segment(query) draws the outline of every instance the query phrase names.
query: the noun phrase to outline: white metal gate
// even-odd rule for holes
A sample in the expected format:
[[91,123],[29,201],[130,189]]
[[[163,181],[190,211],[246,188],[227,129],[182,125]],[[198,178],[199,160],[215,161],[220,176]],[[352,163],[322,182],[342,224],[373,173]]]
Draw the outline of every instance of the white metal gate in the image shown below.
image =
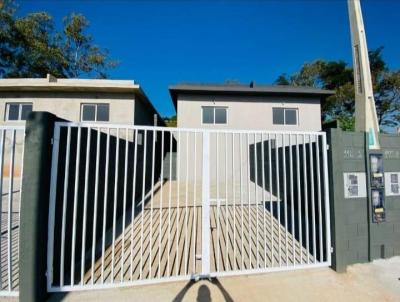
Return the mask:
[[263,272],[330,265],[330,240],[326,142],[324,133],[207,130],[82,123],[56,123],[53,148],[49,222],[48,263],[48,291],[59,291],[110,287],[188,279],[201,277]]
[[0,242],[0,296],[18,296],[19,291],[19,241],[20,209],[21,191],[23,168],[23,157],[25,137],[25,126],[0,126],[0,191],[1,195],[0,208],[0,229],[1,233]]

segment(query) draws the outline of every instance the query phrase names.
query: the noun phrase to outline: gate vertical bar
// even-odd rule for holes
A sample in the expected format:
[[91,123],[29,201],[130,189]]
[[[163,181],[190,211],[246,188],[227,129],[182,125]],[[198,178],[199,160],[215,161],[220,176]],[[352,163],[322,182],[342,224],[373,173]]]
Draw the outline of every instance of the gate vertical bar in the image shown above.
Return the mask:
[[326,135],[325,132],[322,136],[323,161],[324,173],[324,191],[325,197],[324,195],[325,201],[325,221],[326,237],[327,257],[327,261],[330,266],[331,264],[331,248],[330,217],[329,196],[329,188],[328,169],[327,152],[328,148],[326,140]]
[[53,283],[53,265],[54,249],[53,251],[54,243],[54,236],[55,214],[55,207],[57,182],[58,168],[59,139],[60,137],[60,127],[56,124],[55,126],[53,140],[52,160],[51,165],[51,177],[49,210],[48,223],[49,224],[48,231],[48,242],[47,273],[47,285],[48,291]]
[[92,244],[91,265],[91,280],[92,286],[94,283],[94,269],[95,263],[96,241],[96,232],[97,220],[98,198],[98,184],[99,174],[99,170],[100,142],[100,128],[97,128],[96,154],[96,159],[95,178],[94,199],[93,221],[92,236]]
[[63,196],[62,213],[62,219],[61,242],[61,247],[60,268],[60,286],[64,286],[64,266],[65,244],[66,215],[67,207],[67,200],[69,172],[70,151],[71,131],[71,127],[68,127],[67,134],[67,147],[65,159],[65,163],[64,186]]
[[76,248],[75,250],[76,244],[76,227],[77,213],[78,193],[79,179],[80,157],[81,149],[80,151],[81,141],[81,127],[79,126],[78,128],[76,153],[75,176],[74,192],[73,213],[73,219],[72,236],[71,259],[71,272],[70,279],[71,277],[70,285],[73,286],[75,282],[75,256]]
[[[6,134],[6,130],[2,129],[1,133],[2,133],[0,144],[0,172],[1,170],[0,177],[0,193],[3,194],[3,175],[2,170],[3,172],[4,159],[5,139]],[[2,212],[2,199],[0,202],[0,225],[1,225],[3,221]],[[0,260],[2,256],[1,238],[0,239]],[[1,274],[0,277],[0,288],[3,288],[3,284]],[[2,263],[0,263],[0,275],[2,271]]]
[[13,196],[14,174],[14,170],[15,148],[15,143],[16,130],[14,129],[12,130],[11,149],[9,175],[8,210],[8,267],[8,290],[11,291],[12,289],[12,246],[11,242],[12,238],[12,222],[13,200]]
[[210,273],[210,173],[209,169],[210,167],[209,163],[210,159],[209,148],[210,143],[209,140],[209,132],[203,132],[203,139],[202,178],[202,242],[202,275],[207,277]]
[[84,283],[85,255],[86,237],[86,235],[87,206],[88,192],[89,167],[90,147],[91,133],[91,129],[89,126],[87,129],[86,157],[85,165],[84,196],[84,201],[83,218],[82,233],[81,256],[81,274],[80,276],[81,278],[80,282],[82,286]]

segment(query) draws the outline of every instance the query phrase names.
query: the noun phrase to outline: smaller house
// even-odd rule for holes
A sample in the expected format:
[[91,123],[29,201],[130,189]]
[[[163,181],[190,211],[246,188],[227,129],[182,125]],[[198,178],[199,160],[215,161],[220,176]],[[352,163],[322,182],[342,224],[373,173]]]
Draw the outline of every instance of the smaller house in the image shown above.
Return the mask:
[[45,78],[0,79],[0,118],[2,124],[22,124],[31,111],[48,111],[65,120],[76,122],[96,122],[118,124],[153,125],[158,121],[162,124],[162,120],[140,86],[133,81],[125,80],[90,79],[59,79],[49,75]]
[[[143,91],[140,85],[128,80],[84,79],[58,79],[48,74],[47,78],[0,79],[0,125],[24,125],[30,111],[44,111],[49,112],[64,120],[75,122],[103,123],[133,125],[164,125],[163,121]],[[10,149],[13,146],[11,132],[5,136],[5,147],[7,155],[4,159],[4,168],[9,166]],[[22,154],[24,138],[21,131],[15,139],[15,158],[20,159]],[[15,165],[15,172],[18,176],[21,171],[20,160]],[[3,169],[3,174],[8,174],[7,169]]]
[[250,85],[236,84],[180,84],[168,87],[177,113],[177,121],[178,127],[189,128],[230,129],[261,130],[321,131],[321,104],[325,98],[335,93],[332,91],[306,87],[258,85],[251,83]]

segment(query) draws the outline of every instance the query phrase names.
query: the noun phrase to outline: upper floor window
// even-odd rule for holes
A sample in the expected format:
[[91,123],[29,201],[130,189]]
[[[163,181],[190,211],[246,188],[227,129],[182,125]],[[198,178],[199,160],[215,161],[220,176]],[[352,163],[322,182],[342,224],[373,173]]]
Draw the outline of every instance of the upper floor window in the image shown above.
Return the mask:
[[96,121],[94,122],[101,121],[109,121],[109,104],[82,104],[81,107],[81,121]]
[[206,107],[202,107],[202,123],[205,124],[227,124],[227,107],[214,107],[208,106]]
[[6,106],[6,116],[5,120],[12,121],[19,121],[26,120],[30,112],[32,112],[32,107],[33,107],[32,103],[7,103]]
[[298,109],[290,108],[273,108],[273,124],[276,125],[297,125],[298,123]]

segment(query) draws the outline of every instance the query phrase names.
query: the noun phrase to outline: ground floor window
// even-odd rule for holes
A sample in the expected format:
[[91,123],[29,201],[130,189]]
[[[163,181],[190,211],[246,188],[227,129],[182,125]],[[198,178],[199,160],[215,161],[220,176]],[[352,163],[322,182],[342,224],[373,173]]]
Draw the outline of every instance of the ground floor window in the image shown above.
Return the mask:
[[206,107],[202,107],[202,123],[205,124],[227,124],[227,107],[226,107],[204,106]]
[[109,121],[109,104],[82,104],[81,107],[81,121],[93,121],[97,122],[102,121]]
[[273,108],[273,124],[278,125],[297,125],[298,123],[298,109],[294,108]]
[[33,107],[32,103],[7,103],[6,106],[6,111],[5,120],[9,121],[13,121],[26,120]]

